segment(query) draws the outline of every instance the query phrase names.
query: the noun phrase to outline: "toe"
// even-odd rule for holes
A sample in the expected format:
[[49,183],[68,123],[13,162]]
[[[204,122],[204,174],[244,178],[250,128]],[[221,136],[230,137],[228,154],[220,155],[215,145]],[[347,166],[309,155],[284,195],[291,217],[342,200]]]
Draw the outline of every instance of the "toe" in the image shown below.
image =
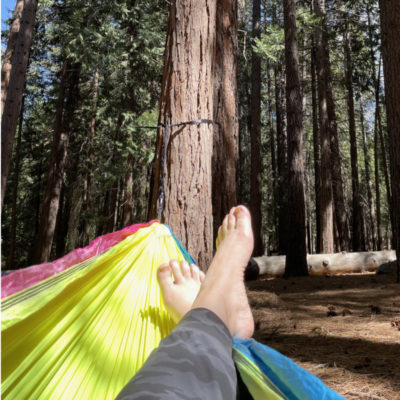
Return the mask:
[[157,273],[157,278],[160,285],[163,290],[172,284],[172,280],[170,267],[169,264],[163,264],[159,266]]
[[192,278],[197,282],[200,282],[200,271],[196,264],[191,264],[190,266],[191,274]]
[[221,228],[221,232],[222,234],[228,230],[228,219],[229,215],[230,214],[226,215],[224,219],[220,228]]
[[174,259],[175,260],[171,260],[169,264],[171,268],[173,275],[174,279],[174,283],[178,284],[182,283],[184,279],[179,265],[178,261]]
[[228,230],[233,230],[235,228],[236,224],[236,217],[235,215],[230,213],[228,216]]
[[186,260],[182,260],[181,263],[181,270],[184,277],[185,278],[189,278],[191,277],[191,273],[188,262]]
[[246,207],[242,206],[237,206],[234,212],[236,219],[236,228],[240,230],[242,230],[246,233],[250,233],[252,229],[251,226],[251,218],[249,210]]
[[204,280],[205,278],[205,275],[203,271],[201,271],[199,272],[200,278],[200,279],[201,284]]

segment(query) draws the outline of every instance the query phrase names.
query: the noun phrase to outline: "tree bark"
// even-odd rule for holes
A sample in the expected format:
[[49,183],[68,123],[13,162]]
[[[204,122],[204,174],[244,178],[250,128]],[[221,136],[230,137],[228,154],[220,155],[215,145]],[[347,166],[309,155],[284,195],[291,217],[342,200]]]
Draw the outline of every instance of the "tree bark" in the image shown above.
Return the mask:
[[[212,179],[211,164],[213,137],[213,126],[207,122],[196,125],[185,125],[170,128],[170,133],[167,152],[166,169],[162,164],[162,154],[165,129],[159,129],[157,140],[157,153],[151,211],[153,217],[157,217],[157,207],[161,183],[160,178],[162,174],[165,203],[161,220],[166,221],[204,271],[211,262],[213,248],[212,197]],[[165,124],[172,124],[201,119],[211,119],[213,114],[213,77],[212,72],[214,55],[216,3],[208,0],[178,0],[171,3],[168,26],[159,121]]]
[[14,19],[11,26],[9,38],[7,43],[7,47],[4,54],[1,75],[1,114],[3,114],[4,105],[5,103],[7,94],[12,67],[13,57],[20,28],[21,22],[21,18],[24,5],[24,0],[17,0],[15,9],[13,15]]
[[16,44],[14,53],[9,85],[1,123],[1,173],[2,177],[1,188],[1,206],[3,205],[4,195],[9,171],[15,133],[22,100],[30,49],[32,38],[37,6],[37,0],[25,0],[21,20],[21,25]]
[[239,155],[238,140],[239,131],[238,118],[237,67],[237,49],[238,45],[237,34],[237,0],[217,0],[216,37],[215,67],[214,82],[214,126],[213,147],[212,166],[213,174],[212,178],[213,220],[213,232],[215,238],[221,222],[230,209],[237,204],[237,168]]
[[304,185],[303,135],[302,116],[302,99],[300,91],[299,64],[296,19],[296,5],[295,0],[284,0],[285,61],[286,61],[286,97],[287,119],[288,145],[288,192],[287,213],[291,226],[287,230],[286,260],[284,277],[295,276],[308,276],[307,260],[305,218]]
[[351,167],[352,195],[352,209],[353,213],[352,218],[352,243],[353,251],[360,251],[365,249],[362,225],[362,212],[360,196],[358,169],[358,157],[355,118],[353,84],[353,80],[352,76],[353,72],[351,49],[351,43],[348,18],[345,14],[344,50],[345,56],[345,78],[347,90],[347,99],[348,117],[350,141]]
[[[35,243],[35,247],[33,263],[37,264],[49,260],[54,235],[56,220],[59,204],[61,185],[62,185],[71,125],[74,120],[73,116],[76,106],[78,94],[78,88],[80,72],[80,65],[76,64],[70,65],[69,61],[64,61],[59,94],[54,131],[52,151],[46,187],[43,202],[38,232]],[[68,94],[64,112],[64,105],[65,89],[67,78],[69,74],[69,80]],[[70,74],[67,72],[70,67],[72,70]]]
[[[251,169],[250,206],[250,210],[252,217],[252,224],[254,236],[254,246],[253,255],[258,256],[264,254],[264,250],[262,240],[262,215],[261,211],[262,199],[262,180],[261,176],[262,170],[261,145],[261,57],[252,50],[251,86]],[[260,38],[261,32],[261,7],[260,0],[253,0],[252,39]]]
[[390,168],[391,176],[393,215],[393,222],[392,229],[394,241],[394,245],[397,255],[397,282],[400,282],[400,210],[399,206],[400,202],[400,82],[399,78],[400,70],[400,46],[399,42],[400,32],[400,3],[396,0],[380,0],[381,31],[382,39],[382,51],[384,70],[387,117],[387,125],[389,141]]
[[331,143],[327,105],[327,80],[328,78],[323,39],[323,32],[325,28],[325,5],[324,0],[314,0],[314,10],[316,14],[321,20],[320,24],[316,28],[314,33],[316,49],[316,63],[318,82],[318,104],[319,126],[321,149],[321,160],[320,167],[321,175],[320,198],[320,246],[319,251],[323,253],[331,253],[334,251],[333,222],[333,202],[332,179],[331,161],[332,157],[331,152]]
[[[346,253],[346,252],[326,254],[315,254],[307,256],[308,270],[310,275],[325,275],[351,273],[370,272],[375,271],[382,265],[396,260],[396,255],[395,251],[390,251],[389,250],[374,252],[362,252]],[[259,267],[259,275],[278,277],[283,277],[285,268],[285,256],[273,256],[265,257],[256,257],[253,259]]]

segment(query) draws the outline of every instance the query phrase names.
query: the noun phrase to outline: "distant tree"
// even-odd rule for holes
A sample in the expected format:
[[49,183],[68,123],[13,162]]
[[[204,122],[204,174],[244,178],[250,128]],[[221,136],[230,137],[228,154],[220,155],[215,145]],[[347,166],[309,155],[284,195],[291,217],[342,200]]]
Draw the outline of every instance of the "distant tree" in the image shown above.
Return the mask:
[[286,234],[287,245],[286,246],[286,252],[285,277],[308,275],[305,220],[304,181],[303,138],[302,111],[302,99],[300,91],[300,86],[298,52],[296,17],[296,4],[295,0],[284,0],[285,59],[286,61],[286,98],[287,116],[288,148],[288,188],[287,213],[290,226],[287,227]]
[[[261,57],[253,49],[252,53],[251,82],[251,167],[250,202],[250,209],[252,217],[252,222],[255,241],[253,253],[254,256],[259,256],[264,254],[261,232],[262,222],[262,215],[261,211],[262,195],[261,191],[262,185],[262,181],[261,176],[262,172],[261,143]],[[261,4],[260,0],[253,0],[252,33],[253,40],[260,38],[261,32]]]
[[352,193],[352,237],[353,251],[360,251],[365,250],[365,244],[363,235],[362,214],[360,195],[360,190],[358,170],[358,157],[357,144],[354,101],[353,78],[353,69],[351,47],[351,36],[347,12],[344,16],[345,23],[344,42],[345,64],[345,77],[347,92],[347,103],[350,141],[351,155],[351,171]]
[[334,250],[333,225],[333,192],[332,188],[331,149],[331,144],[329,126],[329,121],[327,99],[327,68],[323,37],[325,12],[324,5],[324,0],[314,0],[314,10],[316,14],[320,19],[320,23],[315,30],[316,62],[318,89],[318,105],[319,127],[321,147],[320,160],[321,175],[320,198],[320,230],[320,246],[319,251],[323,253],[332,253]]

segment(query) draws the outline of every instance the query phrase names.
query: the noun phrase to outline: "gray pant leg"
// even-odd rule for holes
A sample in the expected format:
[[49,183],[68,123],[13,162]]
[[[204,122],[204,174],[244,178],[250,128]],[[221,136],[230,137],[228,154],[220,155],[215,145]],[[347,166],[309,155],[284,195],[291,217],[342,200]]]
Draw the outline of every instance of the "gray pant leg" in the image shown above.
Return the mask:
[[225,324],[212,311],[202,308],[189,311],[169,335],[161,341],[159,347],[152,352],[143,366],[119,394],[117,400],[149,399],[174,400],[206,400],[232,400],[236,399],[237,381],[234,363],[232,359],[232,338]]

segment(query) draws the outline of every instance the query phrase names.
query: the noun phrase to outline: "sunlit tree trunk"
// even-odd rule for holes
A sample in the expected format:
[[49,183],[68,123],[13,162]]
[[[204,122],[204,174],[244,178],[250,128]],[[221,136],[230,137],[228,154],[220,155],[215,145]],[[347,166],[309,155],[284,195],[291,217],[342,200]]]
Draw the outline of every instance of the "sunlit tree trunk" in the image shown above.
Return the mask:
[[[156,152],[157,156],[151,205],[151,216],[156,217],[161,183],[160,178],[163,174],[164,203],[162,220],[169,224],[174,232],[204,271],[211,262],[213,248],[212,185],[211,159],[213,150],[213,126],[209,122],[196,125],[185,125],[171,128],[168,144],[166,166],[162,166],[162,155],[165,129],[159,129]],[[215,32],[216,2],[208,0],[178,0],[170,3],[170,7],[160,109],[160,123],[173,124],[196,120],[213,118],[213,65],[215,45]]]
[[1,175],[2,179],[1,186],[1,207],[3,204],[4,196],[10,165],[12,154],[14,138],[20,111],[27,69],[37,7],[37,0],[25,0],[21,20],[21,25],[14,51],[11,74],[1,122]]
[[7,43],[7,47],[4,53],[3,57],[3,61],[1,75],[1,115],[3,112],[4,106],[7,94],[12,66],[13,58],[14,53],[20,27],[21,23],[21,18],[24,5],[24,0],[17,0],[16,6],[13,15],[14,19],[11,26],[9,38]]

